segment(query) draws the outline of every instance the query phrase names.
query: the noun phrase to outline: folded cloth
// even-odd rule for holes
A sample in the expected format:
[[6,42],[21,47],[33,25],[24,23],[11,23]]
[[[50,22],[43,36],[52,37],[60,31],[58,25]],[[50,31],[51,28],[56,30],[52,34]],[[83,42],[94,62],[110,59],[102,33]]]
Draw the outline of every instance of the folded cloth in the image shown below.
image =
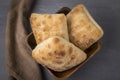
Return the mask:
[[28,32],[26,28],[30,25],[28,25],[29,21],[29,16],[31,9],[32,4],[33,6],[34,0],[12,0],[10,10],[8,14],[7,24],[6,31],[6,49],[7,55],[6,59],[7,63],[7,69],[9,77],[9,80],[42,80],[41,71],[38,65],[33,59],[31,56],[29,48],[28,49],[25,43],[25,39],[28,34]]

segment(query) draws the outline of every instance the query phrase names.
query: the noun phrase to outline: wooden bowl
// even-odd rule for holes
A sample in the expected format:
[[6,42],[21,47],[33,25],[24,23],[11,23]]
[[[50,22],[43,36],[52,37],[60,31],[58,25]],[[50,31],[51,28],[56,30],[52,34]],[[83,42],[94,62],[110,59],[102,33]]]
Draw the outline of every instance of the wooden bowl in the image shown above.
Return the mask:
[[[57,80],[64,80],[68,78],[70,76],[81,67],[91,58],[93,57],[100,48],[101,47],[99,42],[97,42],[94,44],[86,50],[85,51],[87,54],[87,59],[85,61],[78,65],[68,70],[61,72],[57,72],[45,67],[52,76]],[[32,50],[36,47],[36,43],[33,33],[32,32],[27,36],[26,41],[27,47],[28,47],[31,53],[32,53]],[[64,13],[66,16],[70,11],[70,9],[66,7],[61,8],[60,11],[59,9],[57,13]]]

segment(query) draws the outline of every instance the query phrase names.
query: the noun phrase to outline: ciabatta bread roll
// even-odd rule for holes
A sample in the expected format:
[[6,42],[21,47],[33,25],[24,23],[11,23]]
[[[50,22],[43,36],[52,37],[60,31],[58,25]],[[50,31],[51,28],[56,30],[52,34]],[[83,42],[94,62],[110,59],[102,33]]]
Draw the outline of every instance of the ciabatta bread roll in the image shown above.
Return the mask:
[[72,9],[70,13],[67,14],[68,27],[69,31],[69,35],[70,41],[81,49],[84,50],[88,48],[89,47],[103,36],[103,30],[101,28],[95,21],[91,16],[87,10],[84,5],[80,4],[81,5],[77,5],[76,7]]
[[44,40],[52,36],[59,36],[67,40],[69,40],[68,36],[68,32],[67,25],[66,16],[63,14],[39,14],[33,13],[30,18],[30,21],[33,33],[35,37],[35,39],[37,43],[38,44],[42,42]]
[[81,50],[75,46],[71,43],[70,43],[66,40],[60,37],[56,36],[49,38],[44,41],[40,44],[38,44],[32,52],[32,55],[35,60],[39,63],[55,71],[58,71],[59,72],[67,70],[81,63],[85,60],[87,56],[86,57],[86,53],[85,53]]

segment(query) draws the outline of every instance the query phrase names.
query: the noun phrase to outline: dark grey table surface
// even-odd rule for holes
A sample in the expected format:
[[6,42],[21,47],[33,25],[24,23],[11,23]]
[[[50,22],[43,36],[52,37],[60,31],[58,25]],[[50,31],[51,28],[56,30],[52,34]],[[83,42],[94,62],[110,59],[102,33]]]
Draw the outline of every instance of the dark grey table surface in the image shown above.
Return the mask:
[[[33,12],[42,13],[54,13],[59,9],[65,6],[68,7],[72,8],[76,5],[80,3],[84,3],[96,21],[100,24],[104,31],[104,36],[101,40],[102,44],[102,47],[100,51],[89,61],[81,68],[71,76],[68,80],[120,80],[120,35],[120,0],[37,0],[37,2],[36,4]],[[10,4],[10,0],[0,0],[0,80],[7,80],[7,76],[5,60],[5,32],[7,15],[9,8]],[[45,70],[45,76],[44,80],[54,80]]]

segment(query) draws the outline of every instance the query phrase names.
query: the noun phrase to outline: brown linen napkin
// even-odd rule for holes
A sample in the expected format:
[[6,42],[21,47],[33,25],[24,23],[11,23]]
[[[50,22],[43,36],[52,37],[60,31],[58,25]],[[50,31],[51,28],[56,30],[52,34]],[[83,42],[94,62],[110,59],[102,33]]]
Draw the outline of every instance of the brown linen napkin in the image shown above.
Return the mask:
[[25,39],[28,34],[27,29],[26,31],[26,27],[28,27],[30,26],[26,24],[29,23],[29,20],[28,20],[32,4],[33,5],[34,0],[12,0],[10,10],[8,14],[7,24],[6,31],[6,48],[7,56],[6,54],[7,58],[6,56],[7,62],[7,69],[9,77],[9,80],[42,80],[41,71],[38,65],[33,59],[31,56],[29,48],[28,49],[25,43]]

